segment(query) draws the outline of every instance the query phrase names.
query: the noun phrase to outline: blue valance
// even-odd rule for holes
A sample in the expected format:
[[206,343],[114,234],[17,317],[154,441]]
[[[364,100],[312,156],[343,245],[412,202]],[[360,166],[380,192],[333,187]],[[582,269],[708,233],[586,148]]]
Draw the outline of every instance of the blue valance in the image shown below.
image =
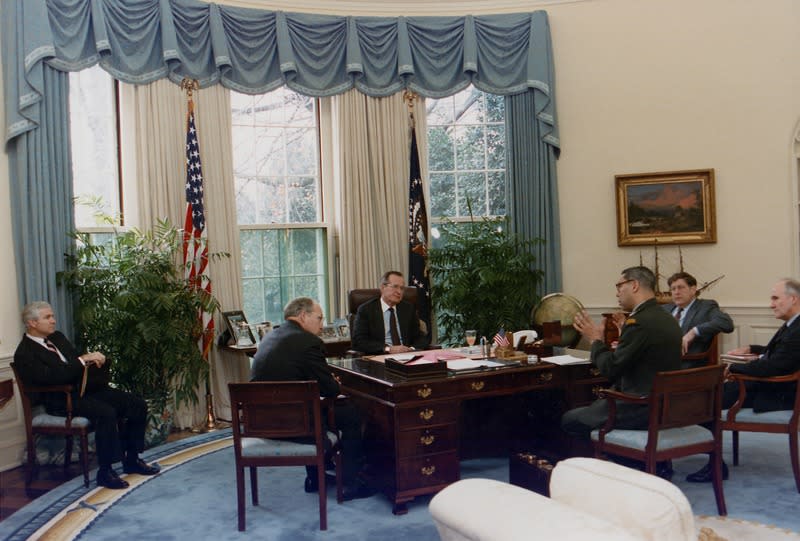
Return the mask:
[[4,0],[2,12],[2,36],[6,113],[6,141],[38,126],[43,90],[43,63],[61,71],[76,71],[98,63],[118,80],[136,84],[147,83],[166,76],[178,84],[184,77],[197,79],[202,87],[218,83],[242,93],[262,93],[284,85],[306,95],[321,97],[341,93],[354,87],[371,97],[387,96],[406,88],[428,97],[444,97],[471,85],[493,94],[508,95],[534,91],[540,123],[553,125],[554,111],[552,55],[547,14],[543,11],[502,15],[435,17],[359,17],[304,14],[240,8],[190,0]]

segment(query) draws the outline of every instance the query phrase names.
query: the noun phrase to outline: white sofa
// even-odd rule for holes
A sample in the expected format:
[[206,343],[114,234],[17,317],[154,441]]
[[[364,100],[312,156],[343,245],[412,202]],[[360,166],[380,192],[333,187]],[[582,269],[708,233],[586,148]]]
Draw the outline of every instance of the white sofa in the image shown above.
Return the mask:
[[435,496],[430,503],[430,510],[442,541],[515,541],[519,540],[592,541],[697,541],[694,518],[689,502],[677,487],[661,478],[605,461],[589,458],[573,458],[559,462],[553,470],[550,485],[550,498],[510,484],[486,479],[465,479],[448,486]]

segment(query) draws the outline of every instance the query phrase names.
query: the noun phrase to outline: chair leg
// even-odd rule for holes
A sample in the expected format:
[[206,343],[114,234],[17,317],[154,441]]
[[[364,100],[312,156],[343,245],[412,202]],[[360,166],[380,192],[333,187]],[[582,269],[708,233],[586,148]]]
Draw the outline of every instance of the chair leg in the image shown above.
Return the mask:
[[800,492],[800,459],[798,456],[798,435],[797,431],[792,431],[790,426],[789,440],[792,466],[797,490]]
[[732,431],[732,443],[733,461],[733,465],[738,467],[739,461],[739,431]]
[[88,434],[82,434],[80,438],[80,445],[81,449],[80,454],[80,459],[83,472],[84,480],[84,486],[88,489],[90,484],[89,477],[89,471],[88,448]]
[[320,530],[324,531],[327,530],[327,493],[326,486],[324,460],[318,460],[317,470],[318,480],[318,486],[320,522]]
[[710,458],[712,466],[712,483],[719,515],[723,516],[727,515],[727,512],[723,489],[722,466],[722,459],[720,451],[717,451],[710,454]]
[[259,505],[259,501],[257,481],[257,467],[250,467],[249,470],[250,470],[251,492],[252,503],[255,507]]
[[238,527],[238,531],[245,531],[245,493],[244,486],[245,482],[244,475],[244,468],[237,465],[236,470],[237,498],[237,505]]

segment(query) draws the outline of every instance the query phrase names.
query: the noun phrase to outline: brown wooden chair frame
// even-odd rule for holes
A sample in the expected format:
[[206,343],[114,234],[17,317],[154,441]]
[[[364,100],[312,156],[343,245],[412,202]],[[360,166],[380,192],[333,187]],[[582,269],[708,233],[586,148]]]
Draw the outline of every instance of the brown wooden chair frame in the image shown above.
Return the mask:
[[[252,505],[258,505],[257,468],[275,466],[316,466],[318,474],[320,530],[327,530],[327,496],[325,478],[325,461],[326,455],[322,419],[322,402],[317,381],[294,381],[288,382],[228,383],[233,419],[232,427],[236,468],[238,523],[238,531],[245,531],[245,468],[249,468],[250,474]],[[242,441],[246,438],[256,438],[279,445],[293,443],[279,440],[293,440],[310,438],[314,443],[296,444],[311,448],[308,454],[283,453],[267,453],[248,456],[243,450]],[[342,496],[340,448],[337,437],[331,448],[336,471],[337,501],[342,502]],[[333,408],[327,406],[329,429],[333,430]]]
[[[73,416],[72,395],[73,385],[33,386],[26,385],[20,377],[15,365],[12,361],[11,365],[20,394],[26,431],[26,447],[27,457],[25,487],[27,492],[38,468],[36,457],[36,441],[35,436],[39,434],[52,435],[63,435],[65,439],[64,470],[70,466],[72,452],[73,437],[78,435],[80,442],[80,460],[83,473],[85,487],[89,487],[88,435],[93,429],[87,418]],[[44,426],[34,426],[33,406],[29,395],[35,393],[64,393],[66,404],[66,416],[52,416],[58,418],[63,418],[63,424],[48,424]],[[72,424],[77,420],[82,420],[81,424]]]
[[710,366],[719,364],[719,332],[713,338],[707,350],[703,352],[692,354],[686,354],[682,356],[682,362],[705,361],[704,366]]
[[[766,377],[760,377],[741,374],[730,374],[734,381],[738,382],[739,390],[737,401],[728,409],[725,417],[722,421],[722,429],[732,431],[733,465],[739,465],[739,431],[784,434],[788,434],[792,468],[797,489],[800,493],[800,459],[798,455],[798,430],[800,423],[800,370],[790,375]],[[797,386],[793,408],[788,423],[741,421],[735,419],[742,409],[746,395],[746,389],[745,385],[748,381],[762,384],[795,382]]]
[[[596,456],[601,459],[607,453],[644,461],[645,471],[655,475],[657,462],[706,452],[710,455],[712,467],[712,482],[719,514],[727,515],[722,484],[721,404],[724,366],[719,365],[656,373],[650,396],[636,396],[612,390],[600,390],[599,395],[608,400],[609,416],[594,442]],[[649,416],[645,449],[620,445],[606,441],[606,436],[614,430],[618,401],[649,406]],[[659,449],[659,436],[661,431],[685,427],[693,427],[700,424],[709,428],[710,436],[708,440]]]

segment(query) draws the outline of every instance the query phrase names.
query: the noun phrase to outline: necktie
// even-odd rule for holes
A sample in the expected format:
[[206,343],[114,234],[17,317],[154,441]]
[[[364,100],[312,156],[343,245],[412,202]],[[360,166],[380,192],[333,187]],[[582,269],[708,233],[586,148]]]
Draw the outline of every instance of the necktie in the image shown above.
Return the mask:
[[392,341],[392,345],[401,345],[400,337],[398,331],[397,325],[397,321],[394,307],[389,308],[390,316],[389,320],[390,332],[390,336]]
[[59,359],[63,361],[61,362],[66,362],[65,357],[64,359],[58,350],[51,341],[45,339],[44,342],[46,348],[50,351],[54,353],[59,356]]
[[675,318],[680,324],[681,317],[684,309],[681,307],[680,306],[675,314]]

